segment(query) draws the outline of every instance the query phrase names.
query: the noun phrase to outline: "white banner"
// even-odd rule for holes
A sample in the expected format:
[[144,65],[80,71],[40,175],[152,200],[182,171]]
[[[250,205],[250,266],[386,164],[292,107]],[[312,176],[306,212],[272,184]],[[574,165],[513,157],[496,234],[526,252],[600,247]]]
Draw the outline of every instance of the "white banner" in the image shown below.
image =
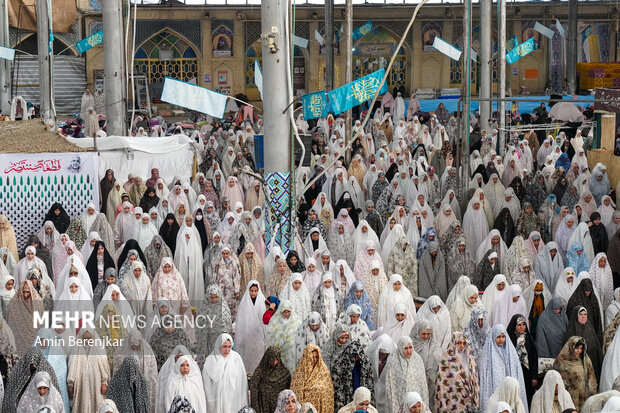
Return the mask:
[[38,233],[43,224],[44,217],[53,203],[60,202],[71,217],[82,214],[90,201],[99,207],[99,189],[98,156],[96,152],[77,152],[75,153],[40,153],[0,154],[0,212],[8,217],[16,233],[19,251],[21,251],[30,235]]
[[461,51],[447,42],[440,38],[441,37],[435,36],[433,44],[433,48],[449,57],[454,60],[458,61],[462,53]]
[[546,37],[550,39],[552,39],[554,35],[554,31],[551,29],[542,24],[537,21],[535,23],[534,30],[538,32]]
[[227,99],[227,95],[222,94],[211,90],[172,78],[166,77],[164,83],[164,87],[161,96],[162,101],[210,115],[219,119],[223,118],[225,108]]

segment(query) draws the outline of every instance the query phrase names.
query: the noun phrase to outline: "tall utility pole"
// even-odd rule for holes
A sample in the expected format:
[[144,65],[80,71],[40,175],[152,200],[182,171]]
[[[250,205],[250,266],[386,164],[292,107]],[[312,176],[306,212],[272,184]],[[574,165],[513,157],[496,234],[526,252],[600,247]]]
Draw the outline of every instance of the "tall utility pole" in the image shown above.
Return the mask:
[[[492,0],[480,0],[480,25],[481,31],[480,54],[480,82],[479,97],[483,99],[491,99],[491,91],[492,77],[491,73],[492,57],[491,33],[492,21]],[[489,120],[491,117],[491,111],[492,103],[490,100],[486,102],[480,102],[480,114],[481,130],[489,132]]]
[[122,13],[122,0],[103,0],[103,20],[105,36],[104,59],[104,81],[106,100],[107,134],[113,136],[123,136],[127,135],[125,119],[126,113],[125,106],[126,108],[125,95],[123,92],[124,62],[124,55]]
[[567,86],[569,94],[575,94],[577,87],[576,67],[577,61],[577,30],[578,8],[578,4],[577,0],[569,0],[568,7],[568,38],[567,61],[567,67],[566,71],[567,77]]
[[39,72],[40,110],[41,116],[44,120],[47,126],[55,122],[55,115],[52,110],[52,86],[51,71],[53,55],[50,50],[50,21],[49,14],[50,12],[48,0],[37,0],[36,6],[37,18],[37,25]]
[[[352,82],[352,57],[353,39],[352,41],[353,9],[352,0],[346,0],[346,24],[345,41],[346,55],[345,78],[345,84]],[[352,139],[351,133],[352,125],[352,110],[350,109],[346,111],[345,124],[345,146],[348,145],[350,139]],[[346,151],[345,158],[348,162],[350,159],[350,151]]]
[[[464,0],[463,32],[464,64],[463,90],[464,102],[463,112],[461,128],[461,147],[463,158],[462,164],[463,166],[463,176],[466,177],[470,176],[468,159],[469,151],[470,120],[471,106],[471,37],[472,32],[471,17],[471,6],[472,0]],[[463,190],[461,193],[466,193],[468,179],[463,179]]]
[[[267,218],[265,224],[267,250],[271,247],[271,240],[279,236],[281,249],[287,252],[293,248],[292,201],[293,174],[291,174],[291,131],[290,106],[288,100],[292,95],[289,91],[292,85],[287,82],[287,74],[290,56],[287,50],[291,48],[288,23],[289,1],[273,0],[261,0],[261,25],[263,80],[263,99],[264,168],[266,200],[269,206],[266,210]],[[277,203],[271,202],[278,199]]]
[[325,68],[326,72],[326,90],[329,91],[334,88],[334,0],[325,0],[325,58],[326,64]]
[[[0,112],[4,115],[8,115],[10,111],[11,90],[9,82],[10,65],[8,60],[4,59],[0,59]],[[8,21],[8,9],[7,0],[0,0],[0,46],[10,47]]]
[[498,116],[499,120],[498,125],[499,156],[504,156],[505,140],[505,102],[504,100],[506,96],[506,0],[498,0],[498,51],[499,57],[498,90],[500,99],[498,111]]

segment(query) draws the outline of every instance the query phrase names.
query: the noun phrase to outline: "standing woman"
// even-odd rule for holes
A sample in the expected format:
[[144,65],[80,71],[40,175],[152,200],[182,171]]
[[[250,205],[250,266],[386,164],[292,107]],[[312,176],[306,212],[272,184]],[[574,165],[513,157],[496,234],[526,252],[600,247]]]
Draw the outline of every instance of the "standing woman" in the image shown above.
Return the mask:
[[197,312],[197,316],[208,322],[208,320],[214,320],[212,326],[210,323],[208,328],[199,328],[196,333],[196,337],[197,341],[196,346],[198,350],[198,363],[202,365],[206,356],[212,352],[214,344],[219,336],[224,333],[232,333],[232,319],[228,305],[223,299],[220,287],[216,284],[211,284],[207,289],[204,298],[198,307]]
[[444,354],[438,368],[435,393],[435,405],[437,409],[437,413],[450,413],[456,411],[467,411],[478,406],[479,400],[479,390],[477,368],[475,360],[472,354],[466,337],[460,332],[456,332],[452,334],[452,339],[447,350]]
[[241,272],[239,262],[236,255],[228,245],[224,245],[221,250],[220,257],[215,261],[211,282],[220,286],[222,293],[222,298],[228,305],[233,319],[236,319],[238,301],[240,297],[240,288]]
[[214,413],[223,413],[236,412],[248,405],[248,385],[246,372],[242,358],[236,351],[232,350],[233,340],[229,334],[224,333],[218,338],[212,351],[206,360],[202,375],[207,404],[207,411]]
[[325,272],[322,277],[322,282],[316,290],[312,298],[311,307],[312,311],[318,312],[321,316],[331,334],[334,330],[338,315],[340,312],[341,296],[338,288],[338,284],[333,282],[333,276],[331,272]]
[[[15,261],[19,260],[18,253],[16,238],[15,232],[8,219],[4,214],[0,214],[0,247],[6,247],[11,253]],[[68,227],[68,221],[67,224]]]
[[536,348],[538,357],[545,358],[556,358],[563,346],[563,339],[568,323],[568,319],[564,307],[565,304],[563,299],[559,297],[555,297],[549,302],[538,321],[537,327]]
[[115,268],[114,260],[106,248],[105,244],[101,241],[97,241],[95,244],[86,264],[86,269],[90,278],[92,289],[94,290],[100,282],[105,279],[104,274],[108,268]]
[[500,324],[496,324],[492,328],[486,340],[481,356],[481,363],[479,371],[480,383],[480,401],[481,411],[486,411],[487,406],[489,399],[497,388],[501,380],[505,377],[513,377],[519,381],[520,391],[520,398],[524,405],[527,405],[527,399],[522,371],[518,355],[511,341],[508,339],[506,329]]
[[523,315],[519,314],[515,314],[508,325],[507,330],[511,341],[516,349],[523,373],[525,387],[529,404],[531,401],[538,383],[538,358],[534,341],[527,325],[527,321]]
[[236,350],[244,361],[245,369],[249,375],[253,375],[256,366],[258,366],[265,349],[265,327],[262,321],[262,317],[265,311],[264,303],[265,299],[257,280],[251,280],[247,285],[246,290],[239,305],[235,331]]
[[574,306],[571,310],[567,327],[564,336],[564,343],[568,342],[571,337],[575,336],[582,337],[587,345],[584,350],[587,354],[591,362],[598,380],[600,378],[603,356],[603,352],[601,348],[600,336],[596,331],[590,319],[590,312],[584,306]]
[[250,405],[258,413],[273,413],[278,405],[278,396],[282,391],[291,391],[286,389],[290,388],[291,378],[291,374],[282,361],[280,348],[276,346],[272,346],[266,350],[258,366],[254,371],[249,381],[249,387],[251,400]]
[[334,408],[337,411],[345,406],[354,396],[355,392],[361,387],[367,388],[370,392],[373,388],[373,377],[372,366],[366,354],[366,347],[361,344],[359,340],[352,340],[345,348],[341,356],[334,360],[332,365],[331,372],[332,381],[334,386],[335,404]]
[[334,390],[329,370],[325,363],[321,357],[321,351],[319,347],[315,345],[308,345],[304,351],[303,355],[296,368],[291,381],[291,389],[297,396],[299,401],[303,403],[310,402],[316,409],[318,413],[334,413]]
[[282,359],[283,363],[291,372],[295,372],[295,350],[295,340],[296,334],[301,322],[297,315],[292,310],[292,304],[287,300],[283,300],[278,307],[276,312],[271,318],[268,325],[266,335],[266,346],[279,346],[282,352]]
[[174,260],[177,268],[183,277],[191,302],[199,302],[203,297],[205,289],[204,285],[203,268],[203,258],[200,244],[200,240],[195,231],[188,227],[183,233],[178,235],[178,240],[175,253]]
[[106,214],[107,202],[108,196],[110,192],[114,187],[116,180],[114,176],[114,171],[111,169],[107,169],[105,176],[101,179],[99,187],[100,190],[101,204],[100,212]]
[[553,369],[559,372],[569,392],[577,410],[580,410],[587,398],[597,393],[597,381],[591,361],[587,354],[587,347],[585,341],[580,337],[574,336],[569,338],[557,357],[553,365]]
[[176,219],[173,213],[168,213],[165,217],[164,221],[159,229],[159,234],[163,239],[165,243],[170,249],[173,255],[176,249],[176,241],[178,233],[180,229],[179,225],[176,221]]
[[44,313],[43,302],[30,280],[26,280],[21,285],[18,291],[9,303],[6,320],[14,335],[16,348],[18,356],[23,356],[32,344],[36,336],[37,329],[33,325],[35,312],[41,315]]
[[195,412],[207,412],[207,406],[204,386],[201,377],[200,369],[192,357],[183,355],[176,360],[170,372],[169,377],[165,383],[165,386],[158,386],[158,393],[161,392],[166,396],[160,399],[163,403],[158,402],[156,413],[167,413],[171,407],[174,399],[178,396],[185,397]]
[[404,336],[398,340],[397,349],[394,353],[389,356],[384,372],[380,380],[385,382],[385,388],[387,403],[387,409],[386,413],[398,413],[401,404],[408,392],[418,392],[421,396],[423,403],[428,406],[428,388],[426,380],[426,375],[421,373],[425,371],[423,361],[415,351],[410,337]]

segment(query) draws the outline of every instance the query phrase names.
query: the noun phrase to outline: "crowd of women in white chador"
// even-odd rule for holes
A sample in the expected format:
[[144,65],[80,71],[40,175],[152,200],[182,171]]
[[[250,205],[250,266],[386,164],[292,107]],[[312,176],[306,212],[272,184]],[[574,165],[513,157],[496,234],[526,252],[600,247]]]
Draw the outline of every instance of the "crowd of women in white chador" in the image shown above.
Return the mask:
[[[605,165],[587,163],[586,131],[545,136],[533,131],[503,136],[494,130],[472,135],[469,164],[455,167],[456,122],[441,105],[433,115],[418,117],[419,105],[414,95],[406,112],[401,96],[386,96],[365,128],[356,120],[349,164],[344,161],[344,119],[328,117],[311,126],[300,115],[295,123],[300,132],[313,134],[311,164],[297,169],[294,178],[298,196],[293,243],[283,244],[265,235],[268,222],[263,183],[247,172],[258,172],[254,160],[254,134],[260,133],[261,121],[225,131],[219,124],[191,132],[204,156],[193,179],[164,179],[154,167],[149,178],[130,175],[123,181],[109,169],[99,183],[101,206],[85,205],[83,213],[71,218],[59,201],[41,218],[41,230],[19,246],[10,218],[0,214],[0,396],[3,412],[194,412],[229,413],[478,412],[546,413],[615,411],[620,384],[620,216]],[[79,322],[64,318],[52,328],[33,328],[39,314],[53,309],[73,313]],[[496,141],[506,138],[506,153],[495,153]],[[134,317],[146,322],[132,325]]]

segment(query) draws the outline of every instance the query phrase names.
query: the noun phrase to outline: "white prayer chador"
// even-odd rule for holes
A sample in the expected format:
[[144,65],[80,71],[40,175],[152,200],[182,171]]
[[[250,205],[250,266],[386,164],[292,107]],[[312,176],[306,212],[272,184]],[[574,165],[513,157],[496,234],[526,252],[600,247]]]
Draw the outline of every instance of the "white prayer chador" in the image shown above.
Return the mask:
[[[439,296],[433,295],[427,299],[425,303],[421,306],[417,314],[418,319],[424,319],[430,322],[432,327],[433,338],[439,343],[444,351],[446,350],[451,341],[452,336],[450,312]],[[435,309],[438,307],[440,307],[436,313]]]
[[[379,298],[378,308],[376,322],[379,327],[384,326],[385,324],[393,313],[394,305],[400,302],[405,303],[415,321],[416,318],[416,310],[411,293],[407,287],[403,283],[402,275],[397,274],[393,274],[390,278],[387,286],[383,290]],[[395,282],[400,282],[401,286],[399,290],[397,291],[394,286]]]
[[[503,296],[503,301],[496,299],[493,310],[491,320],[492,325],[498,324],[507,325],[515,314],[528,314],[525,301],[522,295],[522,291],[520,285],[514,284],[506,288],[507,292]],[[515,303],[514,299],[518,299]]]
[[[613,278],[611,268],[607,260],[607,255],[602,252],[595,256],[591,263],[589,274],[596,292],[600,299],[602,306],[603,311],[612,303],[614,298],[613,291]],[[599,262],[602,258],[606,258],[606,263],[604,267],[599,267]]]
[[605,355],[602,366],[599,391],[602,392],[611,390],[616,377],[620,375],[620,339],[618,334],[616,334]]
[[[293,306],[293,310],[301,320],[305,320],[311,311],[311,303],[310,296],[304,284],[303,277],[300,273],[292,273],[287,282],[280,295],[280,300],[289,300]],[[300,281],[301,285],[298,290],[295,290],[293,283]],[[261,318],[262,320],[262,313]]]
[[614,299],[610,305],[609,305],[605,311],[605,327],[607,327],[616,316],[620,310],[620,287],[614,290]]
[[[116,284],[112,284],[107,287],[106,291],[95,312],[95,320],[97,320],[103,311],[106,305],[110,305],[114,307],[118,316],[127,317],[133,317],[134,313],[130,303],[121,291],[120,287]],[[118,297],[114,300],[113,296]]]
[[557,282],[555,292],[553,293],[553,297],[559,297],[563,299],[566,304],[570,298],[575,290],[578,284],[577,275],[572,267],[566,267],[563,271]]
[[[158,386],[158,392],[163,392],[165,396],[163,405],[160,404],[158,397],[157,413],[167,413],[173,401],[176,396],[181,396],[187,399],[196,412],[207,412],[207,407],[204,388],[199,367],[192,357],[184,355],[177,359],[173,367],[169,372],[165,387]],[[181,372],[181,365],[186,362],[189,364],[189,373],[184,376]],[[160,372],[160,378],[164,372],[163,366]]]
[[175,264],[183,279],[191,302],[198,303],[204,298],[205,288],[204,284],[202,250],[199,237],[196,237],[194,233],[191,229],[186,227],[179,242],[177,241],[174,260]]
[[[362,250],[365,249],[367,239],[373,241],[375,246],[380,246],[379,238],[372,228],[370,226],[366,220],[360,220],[358,225],[353,235],[353,242],[354,256],[357,257]],[[380,247],[378,247],[378,251],[380,254]]]
[[[487,311],[487,316],[490,320],[496,300],[500,300],[503,301],[503,297],[506,293],[508,284],[505,274],[496,274],[492,281],[489,285],[485,290],[483,295],[481,301]],[[502,291],[498,290],[498,285],[501,285],[503,282],[503,287]]]
[[[469,203],[463,219],[463,228],[467,241],[467,248],[471,251],[477,251],[478,248],[486,238],[489,232],[487,217],[482,205],[480,205],[480,200],[474,196]],[[478,203],[478,210],[474,209],[474,204]]]
[[[533,395],[530,413],[550,413],[554,411],[553,409],[554,401],[557,397],[557,402],[561,411],[568,409],[574,409],[574,404],[569,392],[565,388],[562,376],[556,370],[549,370],[545,375],[541,388]],[[557,385],[557,396],[555,395],[556,389]]]
[[[16,285],[20,285],[26,280],[28,271],[33,268],[38,268],[41,272],[42,278],[48,277],[47,269],[45,263],[40,259],[36,255],[36,248],[33,246],[28,246],[25,251],[27,255],[19,261],[15,273]],[[30,259],[29,253],[35,254]]]
[[93,294],[92,285],[88,272],[80,259],[77,256],[73,255],[68,257],[65,265],[61,271],[56,283],[56,289],[55,300],[59,299],[61,293],[66,290],[68,280],[70,279],[70,271],[72,265],[78,270],[78,277],[83,288],[92,299]]
[[233,338],[228,334],[224,333],[216,340],[215,345],[211,353],[206,359],[202,375],[207,404],[207,410],[198,410],[213,413],[226,413],[237,412],[244,407],[248,405],[248,383],[247,376],[243,361],[240,355],[235,351],[231,349],[228,355],[222,354],[221,346],[228,342],[233,346]]
[[[235,338],[236,344],[235,349],[239,354],[243,360],[247,373],[252,374],[259,363],[265,350],[265,340],[266,327],[262,321],[262,317],[265,311],[265,298],[260,288],[258,281],[252,279],[247,286],[238,308],[235,330]],[[253,300],[250,296],[250,288],[254,286],[258,288],[257,297]]]
[[[82,316],[86,312],[94,313],[92,298],[83,287],[79,278],[80,277],[71,277],[66,284],[65,290],[61,292],[59,297],[56,301],[54,310],[69,313],[79,312]],[[71,289],[72,287],[77,290],[72,292]]]
[[[121,281],[120,287],[125,293],[127,298],[131,304],[134,312],[137,316],[142,316],[145,320],[149,318],[153,310],[153,304],[151,284],[145,268],[144,264],[136,260],[131,264],[131,273],[124,277]],[[138,278],[136,278],[135,273],[137,269],[142,270]]]
[[141,218],[141,222],[137,223],[134,229],[134,233],[132,238],[136,240],[143,251],[149,246],[153,237],[158,234],[158,232],[154,225],[151,223],[149,215],[145,214]]
[[495,249],[492,243],[492,239],[497,236],[499,239],[499,253],[497,250],[499,256],[497,260],[501,269],[502,264],[503,265],[504,261],[507,257],[507,251],[508,249],[505,242],[501,237],[499,230],[494,229],[489,232],[487,236],[482,242],[482,243],[473,248],[477,248],[476,259],[478,263],[483,259],[486,253],[490,249]]

